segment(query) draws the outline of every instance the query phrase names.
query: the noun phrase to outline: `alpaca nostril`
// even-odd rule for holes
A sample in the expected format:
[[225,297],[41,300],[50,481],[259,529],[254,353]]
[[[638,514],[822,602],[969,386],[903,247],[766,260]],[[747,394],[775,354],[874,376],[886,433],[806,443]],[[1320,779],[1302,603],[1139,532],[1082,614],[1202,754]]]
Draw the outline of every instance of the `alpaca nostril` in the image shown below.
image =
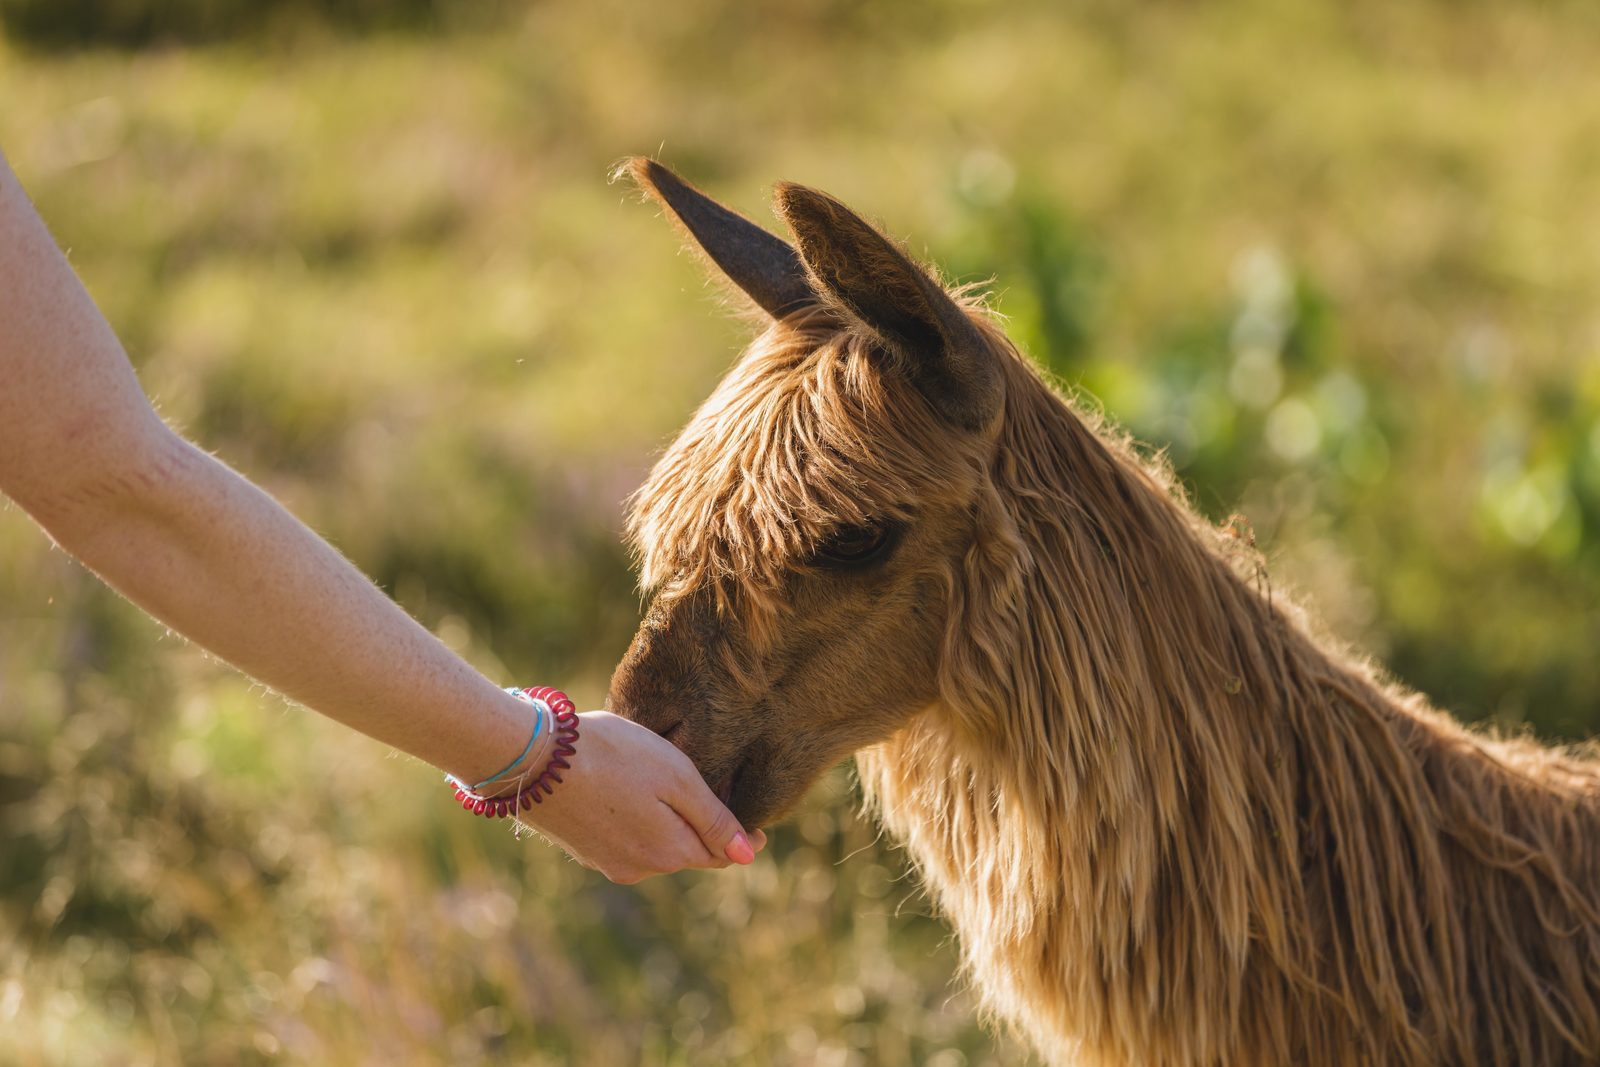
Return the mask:
[[678,736],[685,724],[685,720],[681,719],[666,729],[658,731],[659,735],[666,740],[676,745]]

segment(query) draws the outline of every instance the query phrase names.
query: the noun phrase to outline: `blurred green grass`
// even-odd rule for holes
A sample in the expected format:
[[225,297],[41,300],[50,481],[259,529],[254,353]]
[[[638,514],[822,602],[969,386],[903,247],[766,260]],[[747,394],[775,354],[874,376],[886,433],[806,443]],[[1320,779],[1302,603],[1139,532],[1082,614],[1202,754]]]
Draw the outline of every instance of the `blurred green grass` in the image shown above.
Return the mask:
[[[668,225],[604,177],[619,156],[651,151],[758,220],[777,177],[819,184],[878,218],[961,281],[996,278],[996,302],[1031,355],[1171,456],[1209,515],[1246,514],[1280,584],[1305,591],[1328,626],[1464,716],[1556,738],[1600,730],[1600,245],[1600,98],[1588,90],[1600,52],[1600,19],[1589,6],[1237,0],[1218,4],[731,3],[454,6],[274,5],[242,14],[223,3],[121,4],[87,42],[73,6],[0,0],[0,143],[115,326],[163,414],[278,495],[493,678],[567,683],[582,704],[597,704],[639,610],[618,535],[623,497],[732,358],[745,331]],[[13,508],[0,514],[0,1059],[9,1062],[381,1062],[971,1064],[1021,1062],[1018,1046],[982,1030],[954,969],[955,951],[894,852],[855,815],[848,773],[837,771],[753,870],[612,888],[549,851],[452,815],[428,770],[281,703],[171,637],[83,575]]]

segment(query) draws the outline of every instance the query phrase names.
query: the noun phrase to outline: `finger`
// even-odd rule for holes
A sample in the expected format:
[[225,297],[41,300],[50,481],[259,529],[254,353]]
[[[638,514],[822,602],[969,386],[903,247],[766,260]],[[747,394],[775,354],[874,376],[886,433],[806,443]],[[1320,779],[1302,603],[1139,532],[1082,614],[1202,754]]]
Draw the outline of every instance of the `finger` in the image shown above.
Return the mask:
[[697,773],[681,776],[677,797],[669,802],[686,823],[694,830],[712,857],[725,857],[734,863],[748,864],[754,861],[754,847],[735,817],[716,797]]
[[694,828],[669,804],[662,802],[662,810],[671,827],[657,835],[653,851],[655,864],[664,873],[687,869],[723,869],[731,863],[724,855],[712,853]]
[[756,852],[760,852],[766,847],[767,841],[767,835],[759,827],[748,831],[749,838]]
[[675,857],[674,869],[723,869],[731,864],[725,854],[711,851],[711,847],[703,840],[698,830],[670,804],[663,803],[663,807],[676,828],[668,835],[672,840],[672,850]]

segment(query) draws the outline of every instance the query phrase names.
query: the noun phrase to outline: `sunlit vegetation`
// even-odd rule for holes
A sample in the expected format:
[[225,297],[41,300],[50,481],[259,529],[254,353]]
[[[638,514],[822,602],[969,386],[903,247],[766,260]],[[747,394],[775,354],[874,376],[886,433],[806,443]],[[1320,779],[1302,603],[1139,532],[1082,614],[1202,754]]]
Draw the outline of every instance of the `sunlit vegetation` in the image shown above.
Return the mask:
[[[1552,738],[1600,731],[1600,93],[1600,22],[1589,5],[1245,1],[1212,4],[895,3],[455,4],[63,3],[0,0],[0,143],[116,328],[165,416],[274,492],[495,679],[562,684],[595,706],[640,609],[618,535],[623,498],[735,354],[746,329],[663,220],[605,177],[621,155],[657,151],[694,181],[763,221],[769,183],[784,176],[837,192],[962,282],[994,279],[994,302],[1031,356],[1173,460],[1200,508],[1258,542],[1274,586],[1306,595],[1328,627],[1465,717]],[[837,771],[752,870],[612,887],[542,846],[460,817],[429,769],[303,713],[198,654],[104,590],[11,508],[0,516],[0,1055],[10,1063],[1011,1064],[1024,1054],[980,1025],[949,940],[895,852],[856,813],[848,769]]]

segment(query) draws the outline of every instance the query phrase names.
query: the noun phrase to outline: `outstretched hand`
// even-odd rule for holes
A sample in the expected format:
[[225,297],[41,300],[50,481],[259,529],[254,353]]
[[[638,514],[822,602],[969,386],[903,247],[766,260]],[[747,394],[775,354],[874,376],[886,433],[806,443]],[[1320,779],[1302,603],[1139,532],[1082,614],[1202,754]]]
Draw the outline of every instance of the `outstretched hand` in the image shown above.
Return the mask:
[[617,883],[630,885],[650,876],[690,868],[722,868],[732,863],[749,864],[766,840],[760,829],[746,833],[731,812],[717,799],[689,759],[680,750],[645,727],[602,710],[580,715],[581,739],[560,787],[522,817],[579,861]]

